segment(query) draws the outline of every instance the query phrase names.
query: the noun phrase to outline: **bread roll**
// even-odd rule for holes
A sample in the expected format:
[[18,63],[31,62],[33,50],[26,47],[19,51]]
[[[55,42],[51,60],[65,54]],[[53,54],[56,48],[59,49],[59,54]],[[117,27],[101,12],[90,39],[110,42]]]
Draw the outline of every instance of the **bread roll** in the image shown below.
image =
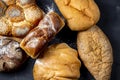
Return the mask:
[[20,67],[28,58],[28,57],[24,51],[20,48],[19,44],[20,43],[16,41],[20,41],[20,39],[8,37],[0,36],[0,71],[6,71],[4,72],[13,71],[17,69],[19,68],[17,67]]
[[48,47],[43,54],[43,56],[39,57],[36,61],[34,65],[33,72],[33,74],[34,80],[78,80],[78,79],[80,76],[80,70],[79,72],[81,64],[81,63],[78,58],[78,54],[76,50],[73,49],[66,44],[64,43],[60,43],[62,44],[54,44]]
[[97,23],[100,17],[100,13],[99,9],[94,0],[54,0],[58,7],[61,12],[66,20],[67,20],[67,23],[70,29],[74,31],[76,31],[85,30],[89,28],[93,25]]
[[38,57],[40,53],[44,48],[49,41],[62,29],[64,25],[64,21],[61,19],[59,15],[54,12],[51,12],[47,13],[43,19],[42,19],[37,27],[30,31],[30,33],[24,38],[20,44],[21,48],[31,57],[33,58],[37,58],[37,55]]
[[0,35],[12,36],[17,37],[21,37],[21,38],[25,36],[26,36],[27,33],[32,29],[37,26],[39,22],[43,17],[43,11],[36,5],[35,0],[0,0]]
[[100,28],[95,25],[96,26],[94,26],[86,31],[80,32],[78,33],[77,40],[77,45],[79,54],[81,59],[87,68],[93,76],[94,76],[95,80],[110,80],[111,71],[112,67],[113,59],[112,48],[110,43],[108,39],[105,34],[104,34]]

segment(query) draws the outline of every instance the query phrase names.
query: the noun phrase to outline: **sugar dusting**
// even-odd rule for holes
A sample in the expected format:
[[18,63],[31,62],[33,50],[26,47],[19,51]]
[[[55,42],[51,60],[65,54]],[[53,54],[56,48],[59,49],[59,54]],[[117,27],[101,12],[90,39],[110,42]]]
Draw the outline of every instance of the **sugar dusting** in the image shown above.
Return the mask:
[[35,63],[36,64],[41,65],[45,65],[39,60],[41,59],[37,59]]
[[25,35],[29,30],[29,28],[27,27],[23,28],[19,28],[19,27],[15,30],[16,32],[16,33],[18,36],[23,35]]
[[54,12],[55,11],[54,4],[51,4],[51,6],[46,6],[46,9],[47,13],[52,12]]
[[25,4],[29,2],[31,0],[20,0],[21,4]]
[[[13,56],[14,58],[15,52],[15,48],[19,47],[19,43],[18,42],[10,43],[12,42],[9,43],[8,41],[7,45],[4,45],[3,47],[3,41],[5,41],[5,38],[1,38],[3,39],[0,39],[0,55],[5,55],[8,57],[12,58]],[[0,56],[0,57],[1,57],[2,56]]]
[[45,18],[43,19],[43,23],[45,22],[49,22],[50,24],[51,25],[44,24],[40,24],[39,27],[39,28],[43,29],[44,28],[52,29],[55,33],[56,31],[56,29],[55,29],[53,21],[51,20],[50,13],[55,11],[54,4],[50,5],[52,6],[46,6],[47,8],[46,9],[47,13]]
[[30,47],[34,48],[38,45],[39,41],[37,38],[33,38],[26,44],[30,46],[28,47]]

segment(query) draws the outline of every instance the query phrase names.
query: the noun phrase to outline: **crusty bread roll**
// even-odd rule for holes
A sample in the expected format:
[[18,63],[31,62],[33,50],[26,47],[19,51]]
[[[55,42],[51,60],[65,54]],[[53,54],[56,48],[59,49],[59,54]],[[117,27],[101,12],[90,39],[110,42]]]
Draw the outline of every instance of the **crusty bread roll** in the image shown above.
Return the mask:
[[57,13],[53,12],[48,12],[50,13],[47,13],[43,19],[42,19],[37,27],[31,30],[29,34],[24,38],[20,44],[21,48],[30,56],[33,58],[37,58],[37,55],[38,57],[40,53],[44,48],[49,41],[63,28],[64,24],[64,22]]
[[34,80],[78,80],[78,79],[80,76],[80,70],[79,72],[81,65],[81,63],[78,58],[78,52],[74,49],[73,49],[66,44],[65,43],[62,43],[58,44],[54,44],[50,46],[44,51],[43,56],[40,56],[36,61],[34,65],[33,72],[33,74]]
[[23,37],[33,28],[38,25],[39,21],[43,18],[43,11],[36,5],[35,0],[0,0],[0,35],[12,36],[19,37]]
[[111,71],[112,67],[113,59],[112,48],[110,43],[108,39],[105,34],[104,34],[100,28],[95,25],[96,26],[94,26],[86,31],[80,32],[78,33],[77,40],[77,45],[79,54],[81,59],[90,72],[94,77],[97,80],[110,80]]
[[17,67],[20,67],[28,58],[27,54],[20,48],[19,42],[16,41],[20,41],[20,39],[9,37],[0,36],[0,71],[6,71],[4,72],[13,71],[17,69],[19,68]]
[[67,23],[70,29],[74,31],[76,31],[85,30],[89,28],[93,25],[97,23],[100,17],[100,12],[98,7],[94,1],[95,0],[54,0],[58,7],[61,12],[67,21]]

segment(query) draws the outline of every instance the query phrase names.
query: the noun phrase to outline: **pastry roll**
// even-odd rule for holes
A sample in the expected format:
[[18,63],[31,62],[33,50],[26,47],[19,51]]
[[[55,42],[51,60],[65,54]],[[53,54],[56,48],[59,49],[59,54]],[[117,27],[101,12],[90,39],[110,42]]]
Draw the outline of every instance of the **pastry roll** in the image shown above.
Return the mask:
[[57,13],[53,12],[50,12],[45,15],[45,16],[40,22],[38,26],[30,31],[28,35],[24,38],[20,44],[21,48],[30,56],[33,58],[34,58],[38,57],[40,53],[45,47],[48,42],[62,29],[64,25],[64,21],[62,19]]
[[65,43],[61,43],[59,44],[54,44],[48,47],[43,53],[43,55],[38,58],[35,63],[33,69],[33,74],[34,80],[78,80],[80,76],[80,71],[81,63],[79,59],[78,58],[78,52],[74,49],[73,49],[70,47]]

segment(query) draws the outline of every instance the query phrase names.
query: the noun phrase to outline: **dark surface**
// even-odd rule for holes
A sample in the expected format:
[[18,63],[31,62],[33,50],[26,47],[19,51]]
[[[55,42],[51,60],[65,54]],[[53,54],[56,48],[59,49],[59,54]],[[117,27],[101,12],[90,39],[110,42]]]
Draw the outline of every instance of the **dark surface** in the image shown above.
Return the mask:
[[[109,38],[113,48],[113,52],[114,60],[113,68],[111,78],[111,80],[120,80],[120,36],[119,38],[120,34],[120,1],[118,0],[95,0],[99,7],[101,12],[101,18],[99,22],[98,21],[98,26],[100,26],[100,27],[108,37]],[[32,74],[32,70],[34,62],[34,60],[30,59],[18,70],[18,71],[10,73],[0,73],[0,80],[33,80]],[[60,32],[50,43],[50,44],[55,43],[65,42],[69,44],[71,47],[76,48],[76,36],[77,32],[73,32],[68,29],[67,26],[61,31]],[[53,9],[57,12],[60,12],[54,7],[56,7],[53,3],[53,0],[37,0],[37,4],[46,12],[48,11],[47,8],[47,6],[50,6],[51,8],[52,4],[55,9]],[[87,70],[82,63],[81,73],[81,77],[80,80],[94,80],[90,73]]]

